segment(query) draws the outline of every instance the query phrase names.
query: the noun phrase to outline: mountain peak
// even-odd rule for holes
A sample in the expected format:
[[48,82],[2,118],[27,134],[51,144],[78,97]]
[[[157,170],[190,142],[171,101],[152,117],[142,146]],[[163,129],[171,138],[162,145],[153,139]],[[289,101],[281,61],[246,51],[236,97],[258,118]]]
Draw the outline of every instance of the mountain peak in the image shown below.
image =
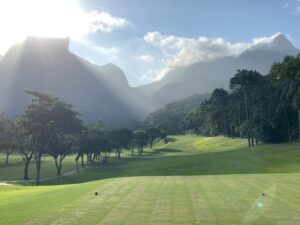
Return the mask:
[[282,41],[287,42],[285,41],[289,42],[289,41],[285,35],[281,33],[277,34],[274,38],[274,42],[280,42]]
[[296,55],[300,52],[299,48],[298,50],[285,35],[281,33],[278,34],[269,39],[263,40],[258,42],[254,45],[240,54],[243,56],[251,54],[259,54],[256,52],[261,52],[261,51],[265,52],[269,52],[273,54],[276,53],[276,54],[291,55]]
[[295,48],[289,39],[283,34],[278,34],[273,40],[271,44],[271,47],[273,47],[280,50],[286,49],[285,50],[295,49]]

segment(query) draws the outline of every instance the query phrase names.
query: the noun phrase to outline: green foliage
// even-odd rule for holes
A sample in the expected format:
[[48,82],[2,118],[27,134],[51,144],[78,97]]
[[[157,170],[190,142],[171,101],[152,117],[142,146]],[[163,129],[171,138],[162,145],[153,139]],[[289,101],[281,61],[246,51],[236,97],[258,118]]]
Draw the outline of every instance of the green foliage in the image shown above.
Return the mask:
[[37,174],[36,175],[36,183],[39,184],[41,164],[41,159],[43,154],[49,154],[54,157],[58,175],[60,175],[60,170],[62,166],[62,162],[65,157],[70,151],[72,142],[66,143],[66,135],[75,135],[80,133],[82,128],[82,120],[79,118],[80,114],[74,110],[71,105],[64,102],[55,97],[43,93],[35,92],[26,92],[34,97],[30,105],[29,105],[21,119],[21,123],[26,133],[33,141],[34,158],[35,158]]
[[189,97],[185,99],[173,102],[168,104],[164,107],[152,113],[145,119],[144,124],[145,127],[157,127],[171,134],[182,133],[185,129],[184,125],[185,121],[183,121],[184,116],[195,109],[205,100],[210,96],[207,94],[205,95],[197,95]]
[[155,141],[160,139],[162,135],[163,136],[165,136],[160,133],[162,132],[159,128],[153,127],[149,127],[151,128],[147,128],[146,131],[147,134],[149,138],[149,142],[151,149],[153,145],[153,144]]
[[133,133],[134,137],[134,142],[138,149],[138,153],[141,154],[143,153],[143,148],[148,144],[149,138],[149,137],[147,133],[143,131],[137,131]]
[[[248,145],[253,146],[261,142],[267,142],[274,143],[295,140],[297,136],[300,138],[300,54],[296,57],[288,56],[280,63],[273,64],[268,75],[263,76],[254,70],[237,70],[237,72],[230,80],[229,84],[230,90],[219,89],[215,89],[212,93],[209,99],[201,102],[198,107],[190,111],[185,111],[178,108],[174,107],[175,112],[168,110],[172,104],[170,104],[163,110],[155,112],[148,118],[153,126],[160,126],[165,123],[171,124],[172,123],[177,124],[170,129],[165,129],[170,133],[180,133],[192,130],[197,133],[207,136],[216,136],[221,135],[235,137],[244,137],[248,139]],[[176,107],[177,104],[173,103]],[[174,117],[175,114],[178,118]]]

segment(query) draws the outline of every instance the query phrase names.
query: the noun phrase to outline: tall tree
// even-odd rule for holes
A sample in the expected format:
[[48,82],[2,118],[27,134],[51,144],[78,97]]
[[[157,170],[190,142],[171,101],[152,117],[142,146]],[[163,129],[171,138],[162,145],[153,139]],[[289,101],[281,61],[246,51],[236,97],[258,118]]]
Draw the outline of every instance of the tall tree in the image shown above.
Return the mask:
[[292,106],[298,114],[298,137],[300,141],[300,54],[296,57],[290,56],[286,56],[281,63],[276,63],[272,65],[270,73],[270,77],[272,78],[273,85],[278,88],[281,92],[281,98],[286,101],[290,101]]
[[234,76],[234,77],[230,79],[230,88],[234,91],[238,91],[242,92],[243,96],[244,106],[245,111],[246,127],[247,131],[248,143],[249,147],[254,145],[254,137],[252,123],[249,121],[252,119],[253,113],[253,106],[255,106],[255,104],[256,92],[261,83],[263,79],[262,75],[257,72],[258,71],[248,70],[237,70],[237,72]]
[[51,154],[53,143],[54,140],[58,142],[61,147],[64,145],[64,140],[65,134],[72,133],[80,129],[81,123],[79,116],[81,115],[72,109],[72,105],[70,105],[60,100],[56,97],[51,96],[43,93],[35,92],[26,92],[31,95],[32,95],[33,99],[31,103],[26,110],[23,116],[23,125],[26,130],[36,141],[36,145],[34,151],[34,156],[36,167],[36,184],[39,185],[40,181],[41,157],[46,153]]
[[212,120],[215,125],[215,132],[217,135],[222,134],[225,136],[229,135],[228,134],[228,126],[229,128],[228,121],[227,109],[228,103],[228,94],[226,90],[222,89],[215,89],[212,94],[210,100],[212,119]]

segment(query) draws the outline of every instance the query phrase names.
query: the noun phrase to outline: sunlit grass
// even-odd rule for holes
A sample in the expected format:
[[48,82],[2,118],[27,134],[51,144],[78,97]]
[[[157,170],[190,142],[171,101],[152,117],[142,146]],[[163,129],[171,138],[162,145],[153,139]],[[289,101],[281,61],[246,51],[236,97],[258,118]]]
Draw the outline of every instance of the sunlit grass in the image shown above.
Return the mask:
[[[62,179],[44,182],[42,186],[0,186],[0,224],[148,224],[285,224],[299,224],[300,218],[300,195],[299,188],[300,157],[299,144],[262,145],[252,148],[247,148],[245,140],[224,138],[205,138],[194,136],[176,136],[177,141],[166,145],[160,144],[153,150],[147,149],[144,158],[124,158],[119,161],[115,160],[108,164],[92,169],[88,169]],[[75,165],[71,157],[66,163],[66,167]],[[93,195],[97,191],[99,196]]]
[[[11,181],[15,181],[22,180],[23,178],[23,171],[24,163],[22,160],[21,156],[16,154],[9,157],[9,161],[8,165],[5,165],[5,156],[2,154],[0,154],[0,180]],[[41,176],[43,178],[47,178],[51,177],[56,176],[56,168],[54,163],[54,159],[50,156],[45,156],[47,157],[43,157],[42,163]],[[75,159],[74,156],[68,156],[64,161],[62,171],[65,172],[71,171],[76,169]],[[31,179],[35,179],[35,167],[34,160],[32,160],[32,161],[29,168],[29,175]]]

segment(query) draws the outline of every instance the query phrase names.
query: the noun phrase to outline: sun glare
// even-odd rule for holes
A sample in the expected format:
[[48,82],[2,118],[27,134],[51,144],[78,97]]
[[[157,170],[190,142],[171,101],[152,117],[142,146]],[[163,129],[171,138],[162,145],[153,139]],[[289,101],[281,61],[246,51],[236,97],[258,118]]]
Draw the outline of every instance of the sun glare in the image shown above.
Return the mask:
[[0,0],[0,28],[1,32],[0,39],[0,54],[7,50],[7,47],[15,43],[23,41],[28,36],[55,37],[64,37],[68,36],[74,38],[80,38],[89,31],[90,27],[88,25],[88,17],[84,11],[79,6],[78,2],[75,0],[30,0],[23,1],[17,0],[10,0],[8,1]]

